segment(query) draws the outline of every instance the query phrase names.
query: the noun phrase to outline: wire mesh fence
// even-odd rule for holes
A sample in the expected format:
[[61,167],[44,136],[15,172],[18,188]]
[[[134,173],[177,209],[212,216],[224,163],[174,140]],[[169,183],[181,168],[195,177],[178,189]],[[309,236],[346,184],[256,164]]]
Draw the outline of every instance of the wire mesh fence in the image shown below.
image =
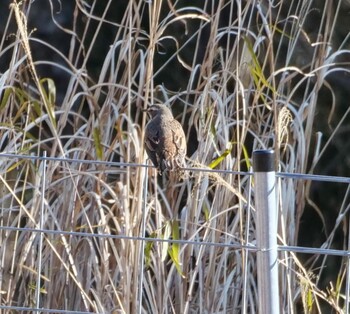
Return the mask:
[[[0,49],[0,152],[12,152],[0,155],[0,311],[7,313],[27,312],[80,313],[259,313],[261,291],[272,293],[268,283],[259,284],[259,254],[270,251],[269,247],[259,247],[259,230],[277,241],[278,260],[279,310],[285,313],[349,313],[349,175],[348,138],[350,109],[349,104],[349,46],[348,21],[349,1],[84,1],[27,1],[5,0],[3,4]],[[143,164],[148,119],[145,110],[159,103],[171,107],[174,117],[184,128],[190,165],[186,171],[188,179],[179,181],[173,174],[158,176],[153,168]],[[255,172],[250,172],[252,150],[272,146],[276,151],[279,168],[276,179],[278,229],[275,237],[267,226],[258,226],[259,218]],[[314,175],[305,173],[340,174],[348,177]],[[179,146],[183,156],[185,143]]]
[[[258,313],[258,295],[256,253],[261,249],[257,247],[255,185],[252,172],[217,171],[203,168],[189,168],[191,177],[182,182],[172,182],[170,177],[156,177],[152,167],[129,163],[95,161],[41,156],[26,156],[14,154],[1,154],[1,201],[2,211],[0,224],[1,254],[0,283],[1,299],[0,310],[5,313],[180,313]],[[349,313],[349,248],[332,249],[332,232],[321,247],[302,247],[293,242],[293,224],[284,209],[285,198],[291,191],[285,192],[281,181],[317,181],[350,184],[350,178],[286,173],[278,172],[276,176],[278,199],[278,263],[280,292],[279,299],[281,313],[295,313],[302,308],[309,310],[313,307],[322,312],[324,302],[340,313]],[[322,290],[319,286],[314,265],[316,259],[322,260],[320,268],[326,268],[326,257],[341,257],[344,270],[342,280],[333,291]],[[216,199],[217,195],[211,194],[209,181],[214,181],[225,193],[226,200]],[[344,204],[337,219],[335,229],[341,224],[345,225],[349,204]],[[240,190],[228,184],[230,176],[245,181]],[[181,199],[185,199],[178,212],[172,212],[173,205]],[[138,181],[142,180],[141,189],[135,194],[131,193]],[[306,262],[298,256],[313,256],[314,260]],[[263,287],[266,292],[272,287]]]

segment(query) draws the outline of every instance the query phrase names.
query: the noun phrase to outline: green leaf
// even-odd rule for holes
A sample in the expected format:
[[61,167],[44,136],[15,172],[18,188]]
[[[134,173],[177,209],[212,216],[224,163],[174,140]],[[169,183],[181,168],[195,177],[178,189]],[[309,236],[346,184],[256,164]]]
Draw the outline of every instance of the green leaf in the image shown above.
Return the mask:
[[[168,220],[163,228],[164,230],[162,237],[162,238],[166,240],[170,240],[171,232],[171,224]],[[161,245],[161,260],[164,261],[166,259],[169,246],[169,242],[163,242],[159,245]]]
[[245,36],[244,37],[244,41],[250,54],[252,58],[252,64],[248,65],[250,69],[251,74],[253,78],[258,91],[259,90],[263,87],[267,87],[269,89],[273,92],[275,92],[274,88],[272,87],[265,77],[264,73],[262,69],[258,59],[255,53],[252,45],[249,39]]
[[35,101],[31,101],[33,102],[29,102],[31,103],[36,114],[36,115],[40,117],[42,114],[41,106],[40,106],[39,102]]
[[54,105],[56,101],[56,88],[55,84],[53,80],[49,78],[44,78],[40,80],[40,82],[43,87],[46,85],[44,85],[46,82],[47,86],[47,93],[45,89],[45,88],[42,89],[43,93],[45,96],[47,101],[50,106],[54,106]]
[[220,156],[210,163],[208,167],[211,169],[213,169],[217,167],[231,152],[232,150],[232,144],[230,148],[225,150]]
[[6,88],[3,93],[3,95],[2,99],[0,103],[0,110],[2,110],[6,105],[11,94],[12,94],[13,90],[12,88]]
[[95,148],[96,153],[97,157],[97,159],[102,160],[103,160],[103,151],[101,143],[100,131],[98,127],[95,127],[93,130],[93,136]]
[[211,123],[210,126],[211,133],[212,133],[215,138],[217,134],[215,127],[215,123]]
[[25,162],[25,160],[21,160],[21,161],[16,162],[6,170],[7,173],[10,172],[18,167]]
[[51,79],[47,78],[48,92],[49,104],[52,105],[52,109],[54,110],[54,106],[56,102],[56,87],[54,81]]
[[203,207],[203,211],[206,223],[207,222],[209,222],[210,218],[210,209],[206,205],[204,202]]
[[[145,259],[145,266],[148,267],[150,266],[151,260],[151,254],[154,243],[154,241],[147,241],[144,249]],[[152,233],[149,237],[151,238],[155,238],[156,237],[156,233]]]
[[[168,252],[171,259],[173,261],[178,272],[183,278],[185,277],[182,270],[182,265],[180,261],[180,244],[178,243],[173,243],[169,248]],[[175,240],[179,240],[180,238],[180,232],[179,228],[178,221],[174,220],[172,224],[172,238]]]
[[[180,232],[178,222],[177,220],[174,220],[172,224],[172,238],[175,240],[180,240]],[[177,262],[177,263],[181,265],[179,256],[180,252],[180,244],[178,243],[173,243],[172,246],[172,251],[174,255],[173,255]]]
[[311,289],[308,289],[307,294],[307,306],[310,313],[311,313],[313,305],[313,294]]
[[[43,100],[47,112],[54,127],[56,127],[56,120],[54,111],[55,111],[56,90],[55,84],[53,80],[49,78],[44,78],[40,80],[40,84],[39,88],[41,89],[42,94],[45,99]],[[47,83],[47,92],[44,85],[44,84]]]
[[251,163],[249,157],[249,155],[245,146],[246,145],[242,145],[242,147],[244,158],[246,163],[247,169],[250,169],[251,167]]

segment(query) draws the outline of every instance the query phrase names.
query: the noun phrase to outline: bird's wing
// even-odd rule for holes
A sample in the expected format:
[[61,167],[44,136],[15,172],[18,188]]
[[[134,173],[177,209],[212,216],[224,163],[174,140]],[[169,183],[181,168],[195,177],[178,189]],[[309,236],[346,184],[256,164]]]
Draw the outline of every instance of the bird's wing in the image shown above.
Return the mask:
[[159,148],[160,138],[159,129],[156,124],[155,125],[152,121],[147,125],[146,129],[145,138],[145,148],[149,158],[150,158],[155,167],[159,168],[160,164],[160,160],[157,152]]
[[186,141],[186,137],[183,130],[182,126],[177,120],[173,120],[172,126],[173,134],[173,141],[176,147],[178,153],[184,156],[186,155],[187,147]]
[[145,140],[147,148],[151,151],[156,151],[158,145],[160,140],[159,133],[160,132],[156,130],[151,128],[148,128]]

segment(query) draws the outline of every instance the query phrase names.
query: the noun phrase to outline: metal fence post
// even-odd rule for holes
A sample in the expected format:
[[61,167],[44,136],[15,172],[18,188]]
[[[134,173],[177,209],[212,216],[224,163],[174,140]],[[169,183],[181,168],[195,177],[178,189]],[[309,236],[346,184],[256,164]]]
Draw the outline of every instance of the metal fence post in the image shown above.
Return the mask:
[[277,243],[277,205],[276,192],[275,153],[271,150],[257,150],[253,152],[253,163],[255,187],[256,227],[257,233],[257,267],[259,303],[259,313],[264,314],[280,314],[278,278],[278,266]]

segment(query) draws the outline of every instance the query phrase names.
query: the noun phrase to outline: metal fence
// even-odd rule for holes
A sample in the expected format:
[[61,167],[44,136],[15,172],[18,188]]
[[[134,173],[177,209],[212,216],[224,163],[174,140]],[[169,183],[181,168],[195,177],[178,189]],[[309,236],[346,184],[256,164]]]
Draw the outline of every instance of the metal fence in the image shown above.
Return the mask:
[[[65,240],[75,236],[85,239],[98,239],[121,240],[138,242],[139,257],[138,304],[137,312],[143,313],[142,305],[143,299],[143,282],[145,274],[145,261],[148,243],[162,243],[226,248],[232,250],[257,253],[257,267],[259,306],[259,313],[280,313],[282,307],[279,303],[280,292],[278,278],[278,254],[283,252],[346,257],[347,263],[346,282],[344,296],[344,313],[349,313],[350,271],[350,251],[324,248],[277,245],[277,216],[276,179],[307,180],[350,184],[350,178],[340,177],[277,172],[267,165],[265,152],[263,152],[263,158],[262,169],[259,165],[259,152],[254,160],[254,172],[239,172],[193,168],[187,170],[206,173],[214,172],[221,174],[248,175],[255,181],[255,204],[257,212],[256,221],[256,241],[251,241],[245,245],[238,242],[219,242],[194,239],[179,239],[151,236],[146,231],[147,194],[149,189],[147,176],[143,186],[144,194],[141,234],[137,235],[119,234],[103,232],[88,232],[76,230],[62,230],[58,228],[45,228],[44,218],[48,215],[48,201],[45,196],[47,177],[47,168],[49,163],[67,163],[90,164],[122,168],[149,167],[149,166],[130,163],[122,163],[51,157],[44,155],[40,157],[27,155],[1,154],[0,159],[4,164],[8,160],[16,160],[14,167],[24,160],[38,163],[37,173],[39,185],[33,193],[40,193],[39,215],[31,218],[28,209],[22,207],[24,202],[18,199],[19,191],[10,186],[3,174],[0,175],[2,189],[12,193],[2,192],[2,213],[0,229],[1,237],[1,281],[5,277],[4,271],[7,261],[5,255],[10,253],[3,248],[10,233],[17,232],[26,236],[32,245],[36,237],[34,252],[36,269],[30,269],[36,280],[29,289],[35,289],[35,299],[31,298],[30,303],[25,295],[22,300],[27,300],[26,304],[7,304],[4,295],[10,292],[5,290],[4,281],[2,281],[0,310],[6,313],[22,312],[53,313],[97,313],[77,308],[62,309],[42,307],[43,283],[43,264],[48,262],[42,254],[45,247],[55,251],[54,236],[59,236],[63,246],[66,246],[68,258],[75,253],[69,251],[69,241]],[[13,210],[5,204],[14,204],[15,202],[17,207],[16,211],[22,211],[28,220],[32,220],[32,227],[22,226],[20,222],[10,223],[4,217]],[[72,269],[63,269],[67,272],[75,272],[73,263],[68,266]],[[20,269],[24,265],[13,265],[11,269]],[[267,158],[273,158],[272,152],[267,152]],[[11,201],[5,199],[9,194],[13,197]],[[243,307],[241,312],[250,312],[247,308]],[[23,258],[19,258],[18,263],[23,262]],[[90,308],[88,302],[86,301],[86,308]],[[44,280],[53,281],[53,277]],[[27,250],[33,250],[29,246]],[[14,274],[10,275],[15,278]]]

